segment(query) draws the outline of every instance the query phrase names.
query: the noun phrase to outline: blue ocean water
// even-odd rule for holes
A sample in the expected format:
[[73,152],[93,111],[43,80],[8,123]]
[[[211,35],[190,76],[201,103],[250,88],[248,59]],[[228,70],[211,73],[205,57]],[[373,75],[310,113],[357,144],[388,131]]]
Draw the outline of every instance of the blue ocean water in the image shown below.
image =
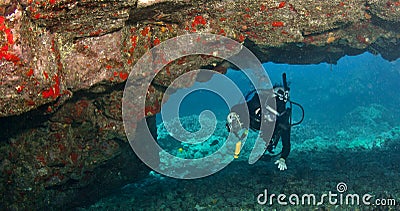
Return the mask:
[[[256,198],[264,193],[283,194],[287,196],[294,194],[313,194],[318,197],[331,191],[337,194],[370,194],[375,201],[373,209],[378,207],[376,199],[400,202],[400,156],[398,152],[400,140],[400,99],[398,91],[400,87],[400,60],[389,62],[379,56],[367,53],[357,56],[348,56],[339,60],[337,64],[294,65],[267,63],[263,64],[273,84],[282,82],[282,73],[286,73],[291,89],[291,99],[304,107],[306,120],[300,125],[292,128],[291,138],[292,150],[287,162],[289,170],[279,171],[274,163],[274,159],[262,159],[253,165],[248,165],[245,153],[223,170],[211,176],[194,180],[173,179],[151,172],[149,177],[126,186],[119,193],[97,202],[89,209],[107,209],[116,205],[137,210],[256,210],[266,209],[287,210],[309,210],[309,207],[301,206],[291,208],[278,202],[263,204]],[[169,143],[176,140],[166,131],[162,117],[157,115],[158,131],[158,142],[172,154],[185,158],[196,158],[196,152],[203,152],[201,156],[208,156],[207,152],[214,152],[216,148],[220,147],[227,134],[224,123],[230,108],[226,104],[222,96],[202,88],[189,94],[180,102],[179,117],[184,128],[192,132],[201,129],[197,118],[203,110],[211,110],[219,122],[211,138],[193,148],[189,146]],[[252,91],[253,87],[241,71],[229,69],[226,76],[236,84],[244,95]],[[336,210],[354,209],[354,205],[341,202],[340,206],[324,201],[317,208]],[[293,120],[301,119],[300,109],[294,108]],[[205,85],[210,87],[219,80],[213,78]],[[240,102],[239,96],[228,96],[235,101]],[[345,184],[346,191],[339,190],[339,186]],[[192,88],[205,86],[198,82]],[[163,109],[168,109],[168,102],[163,105]],[[174,95],[169,99],[174,102]]]
[[[307,118],[314,119],[320,117],[319,121],[328,121],[333,122],[338,119],[331,119],[341,117],[358,105],[368,105],[372,103],[384,104],[388,108],[396,110],[400,102],[400,98],[398,94],[400,75],[400,61],[388,62],[379,56],[366,53],[358,56],[348,56],[340,59],[336,65],[327,64],[305,65],[293,65],[269,63],[264,63],[263,65],[272,83],[276,84],[282,83],[282,73],[286,73],[291,89],[291,98],[301,103],[307,111]],[[211,92],[202,90],[194,92],[186,97],[181,105],[180,111],[180,115],[185,116],[199,114],[205,109],[217,112],[225,112],[229,111],[222,98],[216,94]],[[241,90],[245,94],[249,92],[253,89],[252,85],[243,73],[237,70],[229,69],[227,75]],[[208,82],[212,87],[212,83]],[[214,82],[218,83],[216,79]]]

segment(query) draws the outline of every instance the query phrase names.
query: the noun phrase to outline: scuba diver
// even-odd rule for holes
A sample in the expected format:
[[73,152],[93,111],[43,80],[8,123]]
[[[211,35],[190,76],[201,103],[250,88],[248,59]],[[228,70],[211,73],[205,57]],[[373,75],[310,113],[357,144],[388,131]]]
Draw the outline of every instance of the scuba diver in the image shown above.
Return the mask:
[[[291,149],[290,136],[292,126],[300,124],[304,118],[304,108],[299,104],[294,102],[289,99],[290,88],[288,86],[285,72],[282,76],[283,80],[283,85],[277,85],[273,86],[273,97],[267,99],[275,100],[276,104],[276,110],[270,107],[266,102],[260,103],[259,95],[255,90],[249,93],[246,97],[246,103],[238,104],[233,107],[227,117],[227,121],[226,126],[229,132],[233,132],[239,140],[243,139],[247,134],[247,127],[241,135],[238,135],[241,130],[243,125],[248,125],[253,130],[261,132],[260,137],[265,141],[266,149],[270,155],[263,155],[273,157],[280,155],[280,158],[274,163],[277,165],[278,169],[282,171],[287,169],[286,160],[289,155]],[[292,124],[292,106],[293,104],[299,107],[302,112],[302,117],[299,122]],[[279,153],[275,153],[274,150],[280,140],[282,140],[282,151]],[[268,131],[272,132],[272,128],[268,128],[274,120],[275,122],[275,127],[274,127],[271,140],[267,137]],[[235,153],[235,159],[240,152],[240,148],[237,147]],[[263,128],[261,128],[261,121],[264,121]],[[247,98],[252,95],[251,100],[247,100]],[[263,119],[261,110],[265,113]],[[242,109],[246,106],[243,104],[246,104],[248,109]],[[248,114],[243,114],[244,111],[249,112]],[[246,117],[248,115],[249,119],[239,117]],[[286,105],[289,101],[289,106]]]

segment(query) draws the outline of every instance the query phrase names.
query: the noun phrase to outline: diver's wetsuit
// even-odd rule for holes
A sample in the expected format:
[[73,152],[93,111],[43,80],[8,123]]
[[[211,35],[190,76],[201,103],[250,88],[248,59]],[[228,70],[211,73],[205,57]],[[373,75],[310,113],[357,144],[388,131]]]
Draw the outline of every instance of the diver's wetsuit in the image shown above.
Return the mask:
[[291,147],[290,138],[291,128],[290,124],[291,108],[286,108],[285,102],[281,101],[278,99],[277,101],[276,99],[277,111],[282,115],[278,117],[276,122],[272,138],[268,147],[267,150],[272,150],[272,147],[275,147],[281,137],[282,143],[282,151],[280,157],[286,159],[288,156],[290,152]]
[[[277,117],[273,133],[271,140],[265,140],[268,137],[264,137],[263,131],[268,131],[261,129],[261,136],[267,144],[267,149],[270,153],[281,138],[282,142],[282,151],[280,157],[286,159],[290,152],[291,147],[290,140],[290,135],[291,129],[289,119],[291,115],[291,109],[286,107],[286,103],[282,100],[275,96],[276,104],[276,109],[281,115]],[[241,118],[243,125],[249,125],[251,129],[256,130],[260,130],[261,122],[261,108],[259,98],[257,93],[255,93],[252,99],[247,102],[247,105],[249,113],[250,123],[249,120],[245,118]],[[242,112],[247,111],[244,104],[239,104],[232,107],[231,112],[237,113],[240,117],[244,117],[247,115]],[[267,124],[262,124],[266,127],[269,126],[268,122]]]

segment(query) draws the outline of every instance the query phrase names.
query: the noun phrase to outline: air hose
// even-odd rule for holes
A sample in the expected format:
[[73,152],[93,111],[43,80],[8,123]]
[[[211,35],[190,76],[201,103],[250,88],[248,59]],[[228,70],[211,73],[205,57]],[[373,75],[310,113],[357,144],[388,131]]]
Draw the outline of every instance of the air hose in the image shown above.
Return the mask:
[[294,126],[301,124],[301,123],[304,119],[305,112],[303,107],[298,103],[292,101],[288,101],[290,102],[290,106],[291,110],[293,106],[292,106],[293,104],[297,106],[301,109],[302,113],[302,117],[301,117],[300,121],[296,122],[297,123],[292,123],[292,114],[291,112],[290,119],[290,125],[291,127]]

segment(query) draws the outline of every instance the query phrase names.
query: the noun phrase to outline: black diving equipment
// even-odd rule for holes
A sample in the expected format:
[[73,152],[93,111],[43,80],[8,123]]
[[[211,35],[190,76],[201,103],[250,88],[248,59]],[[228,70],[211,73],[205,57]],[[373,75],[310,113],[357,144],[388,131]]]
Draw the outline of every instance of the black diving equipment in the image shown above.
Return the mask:
[[[301,118],[298,122],[294,123],[293,124],[292,117],[292,113],[291,113],[290,118],[290,126],[295,126],[300,124],[304,119],[305,112],[303,107],[298,103],[291,100],[290,97],[290,88],[287,81],[286,77],[286,73],[283,73],[282,76],[283,88],[281,84],[281,86],[277,86],[273,88],[273,92],[274,92],[273,96],[284,103],[289,102],[289,105],[290,111],[292,111],[293,105],[299,107],[302,113]],[[281,113],[280,113],[275,109],[268,105],[266,100],[264,107],[266,111],[263,115],[264,115],[264,119],[270,122],[276,121],[276,118],[282,116],[286,111],[286,110]],[[249,115],[254,115],[254,117],[255,121],[260,122],[261,120],[261,113],[263,112],[259,112],[264,108],[258,108],[260,109],[256,109],[255,113]],[[254,97],[257,91],[261,92],[264,90],[253,90],[247,94],[245,98],[248,101],[251,96]]]

